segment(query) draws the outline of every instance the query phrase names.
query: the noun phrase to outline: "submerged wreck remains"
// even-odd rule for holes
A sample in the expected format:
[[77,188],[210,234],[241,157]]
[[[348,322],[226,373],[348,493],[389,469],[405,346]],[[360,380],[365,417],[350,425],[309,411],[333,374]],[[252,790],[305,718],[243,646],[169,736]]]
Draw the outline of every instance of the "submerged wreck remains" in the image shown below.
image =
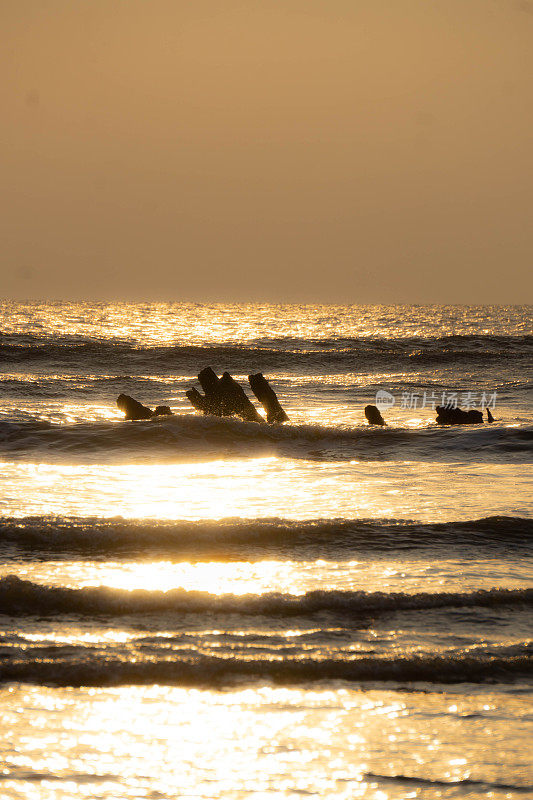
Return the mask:
[[[240,385],[227,371],[219,378],[211,367],[206,367],[198,374],[198,379],[204,394],[193,388],[186,392],[186,396],[194,407],[205,414],[220,416],[227,416],[236,415],[247,421],[264,423],[265,419],[261,416]],[[265,377],[260,373],[247,376],[252,391],[265,410],[267,424],[288,422],[288,416],[279,402],[276,394]]]
[[[240,416],[243,420],[265,424],[265,419],[259,413],[238,382],[227,371],[219,378],[211,367],[206,367],[199,373],[198,378],[203,394],[193,387],[185,393],[193,407],[204,414],[218,416]],[[289,418],[279,402],[276,394],[262,373],[256,373],[248,377],[252,391],[265,410],[267,424],[287,422]],[[143,420],[162,415],[172,415],[169,406],[159,406],[153,411],[128,395],[121,394],[117,399],[117,407],[125,413],[125,420]]]
[[[440,424],[447,424],[451,425],[464,424],[478,424],[483,423],[483,412],[475,409],[464,410],[458,407],[436,406],[437,415],[436,422]],[[494,421],[488,408],[487,411],[489,424]]]
[[118,409],[125,413],[125,420],[139,420],[148,419],[156,416],[173,415],[169,407],[164,405],[158,406],[153,410],[143,405],[138,401],[128,395],[120,394],[116,401]]
[[[265,424],[283,423],[290,420],[274,391],[262,373],[250,374],[248,378],[251,390],[266,412],[266,420],[260,414],[239,383],[227,371],[219,378],[211,367],[204,367],[197,377],[204,394],[193,387],[185,393],[192,406],[203,414],[222,417],[237,416],[247,421]],[[158,406],[153,410],[128,395],[120,394],[116,401],[119,409],[124,412],[126,420],[146,420],[157,416],[172,415],[171,409],[167,405]],[[436,423],[444,425],[483,424],[483,412],[474,409],[464,410],[457,407],[436,406]],[[384,426],[387,424],[383,418],[379,409],[374,405],[367,405],[364,410],[365,416],[370,425]],[[495,420],[487,407],[487,421],[491,424]]]

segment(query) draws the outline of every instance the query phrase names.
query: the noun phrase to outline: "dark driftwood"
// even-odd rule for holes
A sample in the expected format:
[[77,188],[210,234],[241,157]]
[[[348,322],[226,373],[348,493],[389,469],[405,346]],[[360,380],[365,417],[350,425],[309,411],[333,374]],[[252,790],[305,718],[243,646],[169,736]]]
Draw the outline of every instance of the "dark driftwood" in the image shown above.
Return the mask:
[[173,413],[170,408],[169,406],[163,405],[159,405],[161,406],[157,406],[153,412],[152,416],[164,416],[173,415]]
[[435,421],[440,424],[478,424],[483,422],[483,416],[482,412],[474,409],[467,411],[457,408],[450,408],[442,406],[437,406],[436,409],[438,415]]
[[387,425],[383,418],[378,408],[374,405],[367,405],[364,410],[365,416],[369,424],[382,426]]
[[235,412],[234,405],[227,396],[220,379],[211,367],[206,367],[198,374],[198,379],[205,395],[204,399],[205,413],[212,414],[219,416],[228,416]]
[[170,407],[165,405],[157,406],[154,411],[142,404],[130,396],[122,394],[117,399],[117,405],[119,409],[125,413],[125,420],[139,420],[152,418],[153,416],[174,415]]
[[120,394],[116,401],[119,409],[125,413],[125,420],[138,420],[151,418],[153,414],[152,410],[142,404],[130,396],[122,394]]
[[194,388],[186,392],[186,396],[195,408],[205,414],[220,416],[227,416],[235,414],[247,421],[253,421],[263,423],[264,419],[260,416],[240,385],[226,371],[220,379],[210,367],[205,367],[197,377],[204,392],[204,396]]
[[262,373],[248,375],[250,386],[255,396],[263,406],[267,414],[267,423],[282,423],[290,419],[280,404],[276,394]]
[[249,399],[240,385],[231,376],[228,372],[224,372],[219,384],[223,394],[224,400],[228,405],[233,407],[234,412],[247,421],[252,421],[261,423],[265,422]]
[[206,394],[215,394],[219,393],[219,384],[220,380],[214,371],[211,367],[207,367],[202,369],[198,376],[199,383]]
[[195,408],[205,414],[214,413],[209,410],[209,405],[205,397],[199,393],[197,389],[192,388],[185,393],[187,397],[193,406]]

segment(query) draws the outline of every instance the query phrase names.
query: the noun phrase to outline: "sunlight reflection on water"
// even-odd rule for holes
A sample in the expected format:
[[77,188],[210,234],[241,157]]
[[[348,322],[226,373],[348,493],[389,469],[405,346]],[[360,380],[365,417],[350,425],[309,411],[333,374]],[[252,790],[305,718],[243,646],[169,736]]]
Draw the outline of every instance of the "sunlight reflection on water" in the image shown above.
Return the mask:
[[[72,797],[177,797],[221,798],[268,797],[288,798],[300,794],[322,797],[403,800],[409,796],[433,799],[446,796],[442,781],[454,783],[466,780],[505,781],[505,768],[494,760],[485,744],[489,736],[496,750],[509,747],[514,752],[514,779],[526,783],[529,767],[525,753],[519,756],[520,726],[509,727],[509,715],[519,718],[524,703],[519,696],[498,696],[486,689],[465,696],[459,692],[428,695],[342,688],[329,689],[252,687],[221,692],[161,686],[56,690],[45,687],[14,687],[0,692],[0,708],[7,731],[26,746],[11,753],[2,777],[4,798],[19,798],[21,789],[29,800],[65,800]],[[440,719],[438,736],[433,723],[436,716]],[[466,796],[459,783],[456,796]],[[491,797],[508,796],[496,790]],[[508,710],[504,719],[501,714],[502,705]],[[31,706],[33,714],[21,713]]]
[[246,561],[177,562],[156,560],[144,561],[83,561],[9,562],[0,567],[0,576],[11,574],[33,582],[77,588],[85,586],[108,586],[116,589],[156,591],[166,591],[177,588],[192,591],[240,595],[273,592],[300,595],[310,591],[334,589],[342,591],[391,592],[469,592],[491,585],[501,588],[529,587],[529,563],[525,562],[522,569],[518,558],[513,568],[508,564],[503,571],[501,560],[485,558],[482,564],[475,565],[466,559],[440,559],[438,572],[433,571],[432,564],[421,558],[376,558],[375,553],[372,560],[338,562],[325,560],[307,561],[274,560]]
[[[266,457],[201,463],[122,465],[66,465],[11,463],[2,464],[2,482],[6,488],[0,507],[3,516],[54,514],[59,507],[64,515],[165,519],[202,519],[278,517],[297,519],[338,518],[390,518],[435,521],[471,519],[500,514],[527,515],[530,496],[520,466],[498,465],[425,464],[406,462],[311,462],[295,459]],[[510,496],[514,507],[509,507]]]

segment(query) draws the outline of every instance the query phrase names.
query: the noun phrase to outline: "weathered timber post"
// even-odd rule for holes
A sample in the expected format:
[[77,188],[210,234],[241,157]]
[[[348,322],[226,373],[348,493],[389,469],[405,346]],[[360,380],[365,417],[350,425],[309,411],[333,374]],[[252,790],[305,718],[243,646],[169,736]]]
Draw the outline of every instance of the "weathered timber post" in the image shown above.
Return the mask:
[[198,374],[198,379],[205,395],[205,400],[207,405],[206,412],[218,416],[226,416],[231,415],[234,411],[232,404],[228,400],[221,384],[221,380],[211,367],[206,367]]
[[263,406],[267,414],[267,423],[282,423],[290,419],[279,402],[276,394],[262,373],[256,373],[248,376],[251,389],[258,400]]
[[153,416],[153,411],[130,396],[124,394],[120,394],[116,401],[118,409],[125,413],[125,420],[135,420],[148,419]]
[[364,410],[365,416],[370,425],[378,425],[382,426],[387,425],[383,418],[377,406],[373,405],[367,405]]
[[435,421],[440,424],[476,424],[483,423],[483,416],[482,412],[475,409],[468,410],[468,411],[458,408],[453,407],[449,408],[444,406],[437,406],[436,409],[438,415]]
[[228,416],[234,413],[247,421],[264,423],[264,419],[260,416],[240,385],[226,371],[220,379],[211,367],[206,367],[198,374],[198,379],[204,391],[204,396],[193,388],[186,392],[186,396],[195,408],[204,413],[219,416]]
[[196,388],[192,388],[186,392],[186,396],[189,400],[193,406],[195,408],[205,414],[211,413],[208,402],[204,396],[200,394]]
[[266,422],[260,415],[245,393],[243,389],[232,377],[228,372],[224,372],[220,382],[220,387],[223,393],[224,400],[228,405],[232,407],[233,411],[247,421],[252,421],[260,423]]

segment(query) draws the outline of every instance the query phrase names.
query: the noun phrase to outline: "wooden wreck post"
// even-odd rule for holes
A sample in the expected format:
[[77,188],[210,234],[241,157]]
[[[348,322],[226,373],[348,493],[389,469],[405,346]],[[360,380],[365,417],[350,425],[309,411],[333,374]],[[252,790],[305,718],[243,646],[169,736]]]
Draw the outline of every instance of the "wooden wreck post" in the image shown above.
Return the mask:
[[219,416],[226,416],[232,413],[231,405],[226,402],[221,384],[221,380],[211,367],[206,367],[199,373],[198,378],[200,384],[205,393],[206,413],[213,414]]
[[198,374],[198,379],[204,392],[204,396],[194,388],[186,391],[186,396],[194,407],[203,413],[219,416],[237,415],[248,421],[263,423],[264,419],[260,416],[240,385],[226,371],[220,379],[211,367],[206,367]]
[[206,400],[205,396],[201,395],[196,388],[192,387],[190,390],[186,391],[186,396],[189,400],[193,406],[195,408],[203,413],[207,414],[210,413],[208,401]]
[[223,393],[224,400],[231,404],[233,411],[247,421],[252,421],[261,423],[265,422],[245,393],[242,387],[232,377],[228,372],[224,372],[220,382],[220,386]]
[[364,410],[365,416],[370,425],[376,425],[385,426],[386,424],[377,406],[373,405],[367,405]]
[[280,404],[276,394],[262,373],[248,375],[250,386],[255,396],[263,406],[267,414],[267,423],[282,423],[290,419]]
[[123,411],[125,415],[125,419],[130,421],[148,419],[152,417],[153,413],[151,409],[143,405],[132,397],[124,394],[120,394],[117,399],[116,403],[119,410]]

